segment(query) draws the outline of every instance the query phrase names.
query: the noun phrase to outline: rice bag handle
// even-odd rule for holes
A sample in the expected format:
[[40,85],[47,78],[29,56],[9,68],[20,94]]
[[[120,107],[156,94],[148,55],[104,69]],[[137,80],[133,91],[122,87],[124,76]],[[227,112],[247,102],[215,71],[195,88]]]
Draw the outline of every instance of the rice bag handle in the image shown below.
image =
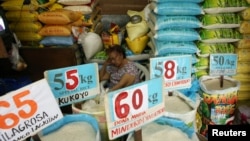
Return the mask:
[[39,138],[38,134],[34,134],[36,135],[32,136],[33,141],[41,141],[40,136]]
[[223,87],[223,82],[224,76],[222,74],[220,77],[220,87]]

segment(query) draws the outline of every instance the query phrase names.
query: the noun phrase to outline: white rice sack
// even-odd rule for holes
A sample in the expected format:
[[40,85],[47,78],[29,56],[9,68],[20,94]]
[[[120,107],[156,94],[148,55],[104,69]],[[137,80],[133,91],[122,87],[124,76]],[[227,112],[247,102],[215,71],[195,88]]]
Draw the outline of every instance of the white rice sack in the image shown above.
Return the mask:
[[199,15],[204,14],[204,13],[200,5],[196,3],[186,2],[174,2],[170,1],[170,2],[159,3],[153,2],[150,3],[150,9],[157,14],[162,15]]
[[207,43],[223,43],[221,42],[227,43],[239,41],[242,37],[241,33],[238,30],[229,28],[220,28],[218,29],[203,29],[200,31],[201,41]]
[[249,7],[249,5],[246,0],[205,0],[202,4],[203,9],[205,13],[211,14],[226,13],[235,12],[239,12]]
[[158,30],[166,28],[180,27],[185,28],[200,28],[202,25],[199,19],[195,16],[174,16],[160,15],[156,14],[153,12],[152,11],[149,15],[150,19],[149,24],[150,24],[150,28],[153,28],[154,30]]
[[193,54],[197,52],[198,50],[194,42],[177,41],[160,41],[153,39],[151,39],[151,40],[153,47],[152,51],[154,51],[153,54],[155,56],[164,56],[168,54],[178,53],[183,54]]
[[240,27],[241,19],[240,15],[235,13],[223,13],[219,14],[206,14],[201,17],[202,25],[203,28],[207,29],[224,28],[236,28]]
[[[180,141],[191,141],[193,140],[189,139],[188,135],[184,132],[179,129],[178,128],[167,125],[162,125],[155,122],[151,122],[142,127],[142,140],[145,141]],[[133,134],[130,134],[127,140],[128,141],[134,141],[134,139]]]
[[80,43],[82,45],[83,51],[87,60],[88,60],[94,56],[95,54],[103,49],[103,43],[101,38],[100,35],[97,34],[93,32],[91,32],[85,33],[85,32],[81,34],[80,35],[78,39],[78,43]]
[[152,31],[147,34],[151,37],[155,38],[156,40],[163,41],[194,41],[199,40],[201,39],[199,34],[195,29],[189,28],[164,28],[166,29],[157,30],[157,32],[153,33],[153,31]]

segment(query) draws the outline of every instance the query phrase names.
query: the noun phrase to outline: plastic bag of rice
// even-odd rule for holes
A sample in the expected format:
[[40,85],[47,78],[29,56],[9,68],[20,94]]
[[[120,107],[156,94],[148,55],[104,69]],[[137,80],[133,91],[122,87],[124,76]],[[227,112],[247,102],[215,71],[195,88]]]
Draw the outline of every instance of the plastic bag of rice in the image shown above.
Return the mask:
[[[196,141],[189,138],[187,134],[178,128],[170,126],[171,125],[165,125],[159,124],[156,122],[151,122],[141,128],[142,132],[142,140],[145,141],[156,141],[154,140],[161,141]],[[132,133],[130,133],[127,139],[127,141],[134,141],[134,134]]]
[[61,119],[55,123],[42,130],[42,131],[38,133],[39,138],[43,141],[54,141],[58,140],[63,141],[101,141],[100,138],[100,133],[97,120],[93,117],[89,115],[85,114],[75,114],[73,115],[66,115]]

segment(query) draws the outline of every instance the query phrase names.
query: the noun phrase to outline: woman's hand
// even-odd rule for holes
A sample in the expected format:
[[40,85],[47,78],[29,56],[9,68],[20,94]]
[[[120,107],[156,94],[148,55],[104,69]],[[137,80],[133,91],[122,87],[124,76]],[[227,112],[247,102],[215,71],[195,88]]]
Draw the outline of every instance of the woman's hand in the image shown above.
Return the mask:
[[104,67],[105,65],[105,67],[111,64],[111,61],[108,57],[108,60],[107,58],[103,64]]

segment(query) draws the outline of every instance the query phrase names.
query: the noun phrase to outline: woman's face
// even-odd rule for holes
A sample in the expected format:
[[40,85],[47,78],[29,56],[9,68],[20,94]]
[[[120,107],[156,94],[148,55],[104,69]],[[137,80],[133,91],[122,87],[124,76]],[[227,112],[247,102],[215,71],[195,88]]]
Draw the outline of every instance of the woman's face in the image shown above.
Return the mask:
[[112,51],[114,52],[110,52],[108,56],[109,56],[109,60],[111,64],[117,67],[118,67],[122,64],[122,60],[123,60],[122,54],[119,54],[118,52]]

